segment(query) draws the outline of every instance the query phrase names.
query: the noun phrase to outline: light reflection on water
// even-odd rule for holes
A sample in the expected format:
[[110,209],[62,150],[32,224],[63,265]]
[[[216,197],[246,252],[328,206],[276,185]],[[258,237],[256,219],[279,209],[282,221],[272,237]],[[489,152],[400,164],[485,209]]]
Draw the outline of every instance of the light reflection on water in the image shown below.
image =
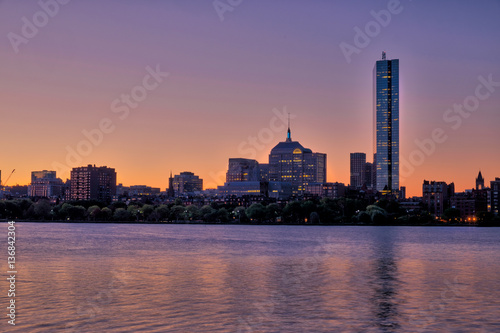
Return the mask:
[[[18,255],[17,307],[18,315],[16,328],[8,327],[5,320],[0,325],[2,331],[23,332],[340,332],[490,332],[499,331],[500,229],[416,227],[346,227],[174,225],[50,224],[16,223]],[[1,302],[6,305],[8,300],[2,292]],[[2,271],[6,271],[6,263],[2,262]]]

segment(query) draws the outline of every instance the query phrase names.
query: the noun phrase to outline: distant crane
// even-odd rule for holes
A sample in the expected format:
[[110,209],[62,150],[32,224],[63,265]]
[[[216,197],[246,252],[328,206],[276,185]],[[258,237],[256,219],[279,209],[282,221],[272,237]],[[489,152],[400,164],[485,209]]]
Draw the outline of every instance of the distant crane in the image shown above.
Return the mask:
[[13,169],[11,173],[9,175],[5,181],[5,183],[4,181],[2,185],[4,188],[7,184],[12,175],[15,171],[15,169]]

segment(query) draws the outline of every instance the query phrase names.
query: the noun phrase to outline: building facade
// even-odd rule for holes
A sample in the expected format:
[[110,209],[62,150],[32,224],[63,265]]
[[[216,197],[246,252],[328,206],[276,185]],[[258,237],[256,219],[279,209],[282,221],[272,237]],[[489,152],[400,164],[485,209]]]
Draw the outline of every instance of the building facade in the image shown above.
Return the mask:
[[175,195],[179,195],[194,194],[194,192],[201,192],[203,189],[203,180],[198,176],[191,172],[182,172],[178,175],[174,175],[172,183]]
[[374,141],[375,145],[374,149],[375,157],[374,163],[376,170],[376,190],[385,193],[396,193],[399,189],[399,59],[387,60],[385,52],[382,53],[382,60],[376,61],[373,74],[374,74]]
[[366,183],[366,153],[350,153],[350,186],[359,189]]
[[489,201],[489,211],[493,213],[498,216],[500,207],[499,203],[500,191],[500,178],[495,178],[495,180],[490,182]]
[[305,148],[297,141],[292,141],[290,128],[289,127],[286,140],[277,144],[271,151],[269,157],[269,181],[274,182],[287,182],[292,185],[293,195],[301,195],[305,193],[306,186],[310,183],[326,183],[326,154],[320,153],[313,153],[311,149]]
[[240,158],[229,158],[228,170],[226,176],[226,182],[244,182],[261,181],[261,174],[259,164],[256,160]]
[[345,194],[345,184],[336,182],[334,183],[311,183],[306,186],[306,193],[314,196],[331,198],[333,199],[343,197]]
[[42,170],[44,171],[33,171],[31,175],[31,182],[28,188],[28,197],[37,197],[56,198],[64,196],[64,184],[62,180],[56,177],[56,171]]
[[73,168],[71,173],[69,200],[96,200],[109,203],[116,194],[116,172],[114,168],[109,168],[105,166],[99,167],[88,165],[88,166]]
[[422,197],[424,205],[428,211],[432,214],[436,216],[442,216],[444,212],[449,206],[449,202],[450,198],[454,195],[454,183],[449,184],[449,185],[444,182],[438,181],[430,181],[424,180],[422,189],[423,195]]

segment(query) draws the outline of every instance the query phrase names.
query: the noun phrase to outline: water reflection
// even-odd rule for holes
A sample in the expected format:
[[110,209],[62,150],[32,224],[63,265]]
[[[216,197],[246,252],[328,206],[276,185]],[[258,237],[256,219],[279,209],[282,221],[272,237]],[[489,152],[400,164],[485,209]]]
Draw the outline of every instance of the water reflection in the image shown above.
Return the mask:
[[[500,230],[478,230],[476,234],[468,234],[466,229],[357,227],[213,226],[179,225],[69,225],[19,224],[20,269],[19,290],[19,323],[11,332],[54,332],[68,327],[77,332],[376,332],[416,331],[415,324],[421,322],[421,329],[433,331],[495,331],[500,303],[499,284]],[[460,295],[450,291],[444,281],[453,281],[458,275],[460,283]],[[439,311],[428,312],[434,303]],[[442,298],[442,292],[447,291],[445,302]],[[6,298],[0,295],[0,301],[5,302]]]
[[373,237],[373,252],[377,254],[373,259],[371,284],[373,295],[372,299],[373,313],[377,324],[383,332],[395,332],[400,326],[399,322],[400,316],[398,309],[400,281],[399,280],[397,261],[395,257],[395,240],[391,230],[374,230]]

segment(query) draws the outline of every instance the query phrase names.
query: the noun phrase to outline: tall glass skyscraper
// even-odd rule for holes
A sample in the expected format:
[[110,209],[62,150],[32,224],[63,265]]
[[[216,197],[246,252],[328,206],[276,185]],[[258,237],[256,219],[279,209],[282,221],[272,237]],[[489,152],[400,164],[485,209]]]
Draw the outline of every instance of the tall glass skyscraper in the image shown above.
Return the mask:
[[387,60],[385,51],[382,54],[382,60],[376,61],[374,69],[374,145],[374,165],[376,169],[376,189],[381,192],[384,191],[395,193],[399,190],[399,59]]

